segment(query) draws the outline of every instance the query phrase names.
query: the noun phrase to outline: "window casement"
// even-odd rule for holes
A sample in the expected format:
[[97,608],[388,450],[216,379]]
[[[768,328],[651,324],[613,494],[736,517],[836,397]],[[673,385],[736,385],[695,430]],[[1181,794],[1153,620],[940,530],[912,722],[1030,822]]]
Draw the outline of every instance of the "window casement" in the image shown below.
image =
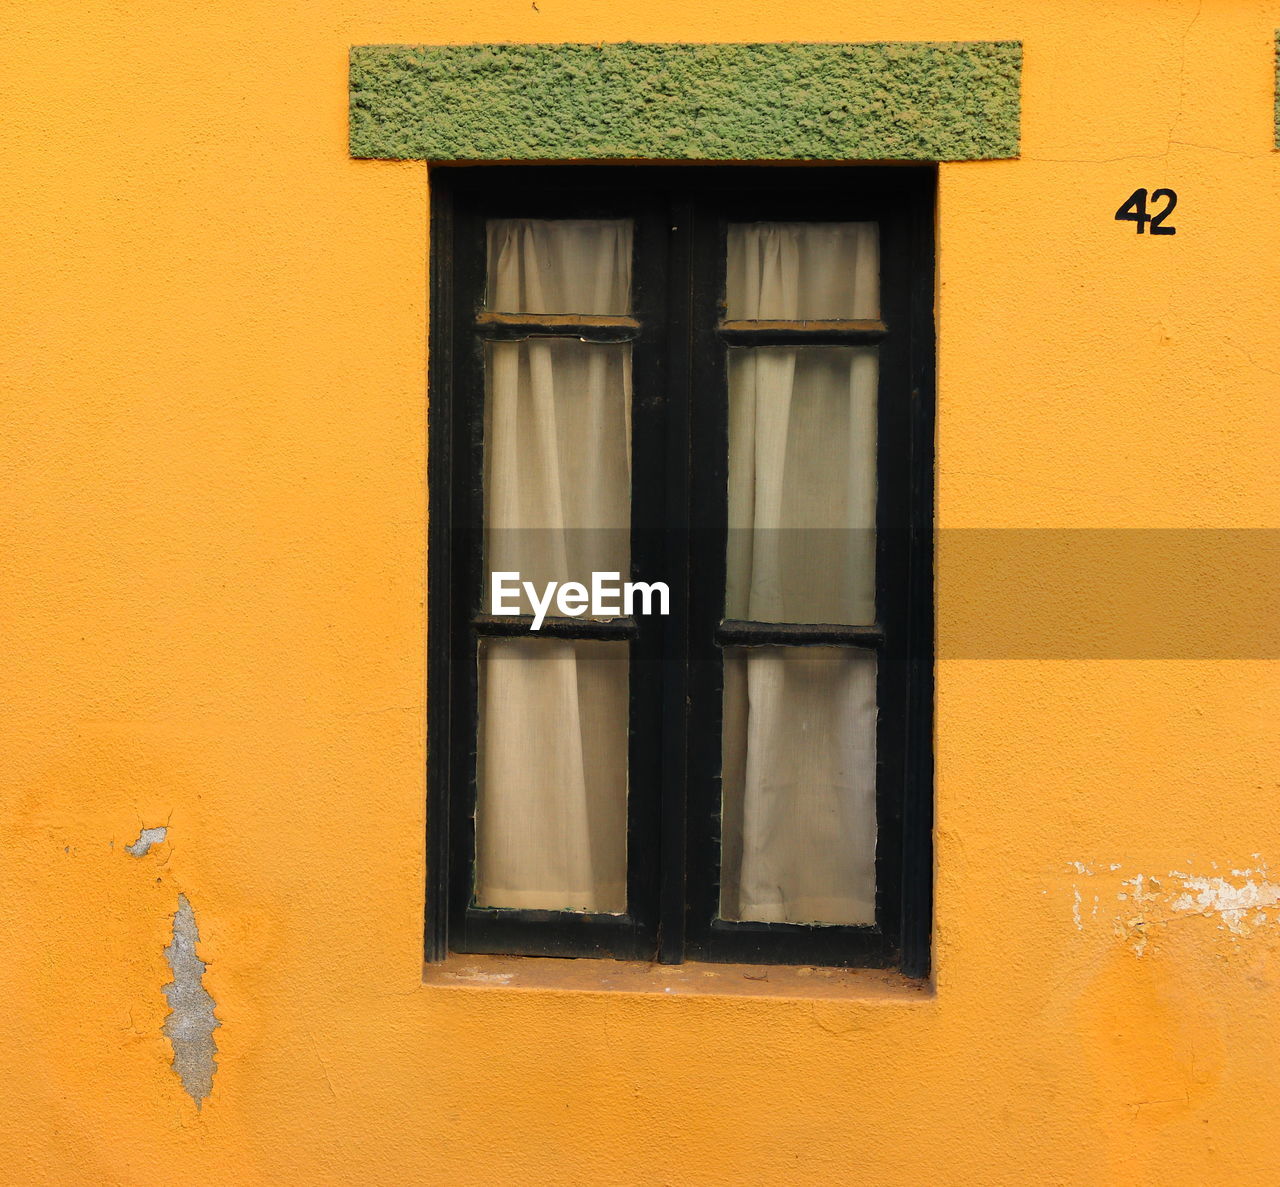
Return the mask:
[[[921,976],[928,970],[931,886],[933,324],[933,167],[547,166],[433,167],[428,570],[428,960],[453,952],[890,967]],[[494,574],[519,574],[539,598],[548,583],[666,585],[670,601],[573,616],[552,604],[542,622],[528,594],[494,605]]]

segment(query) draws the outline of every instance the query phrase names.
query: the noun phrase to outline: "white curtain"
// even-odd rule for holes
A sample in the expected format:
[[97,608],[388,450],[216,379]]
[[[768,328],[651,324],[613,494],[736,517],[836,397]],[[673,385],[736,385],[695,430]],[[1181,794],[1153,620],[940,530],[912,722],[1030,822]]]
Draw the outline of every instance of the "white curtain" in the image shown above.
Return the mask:
[[[480,653],[476,895],[478,905],[620,913],[626,910],[626,819],[628,755],[628,644],[523,637],[486,642]],[[485,431],[486,598],[489,571],[514,571],[540,588],[549,581],[589,583],[593,571],[629,572],[631,348],[587,343],[574,339],[533,339],[492,344],[488,353]],[[614,220],[494,220],[489,223],[488,307],[505,312],[592,314],[625,313],[629,307],[631,224]]]
[[[738,648],[725,653],[721,915],[728,919],[802,923],[863,924],[874,922],[876,662],[873,655],[848,648]],[[729,525],[726,616],[768,622],[866,624],[875,620],[874,558],[877,354],[871,347],[756,347],[731,351],[729,366]],[[730,226],[727,307],[730,318],[793,320],[878,317],[878,250],[875,224],[754,224]]]
[[622,913],[626,908],[626,817],[628,716],[628,643],[518,638],[486,640],[480,655],[481,726],[478,743],[477,868],[476,901],[481,906]]
[[874,922],[876,660],[857,649],[808,647],[729,648],[725,653],[721,913],[725,919],[799,923],[866,924]]
[[632,224],[630,220],[553,220],[505,219],[487,222],[488,254],[486,308],[496,312],[547,314],[581,314],[614,315],[629,313],[632,246]]
[[729,352],[729,527],[727,558],[726,617],[769,622],[867,624],[875,619],[875,540],[877,355],[875,349],[820,346],[734,349]]
[[877,224],[868,222],[819,223],[762,223],[731,224],[728,231],[727,316],[731,319],[805,320],[810,319],[873,319],[879,317],[879,261]]
[[[589,583],[592,571],[630,573],[630,459],[631,347],[627,344],[590,344],[575,339],[533,338],[525,341],[494,343],[488,348],[485,420],[485,551],[487,572],[517,572],[540,590],[548,581]],[[523,613],[533,612],[523,595],[517,600]],[[486,607],[491,592],[486,578]]]

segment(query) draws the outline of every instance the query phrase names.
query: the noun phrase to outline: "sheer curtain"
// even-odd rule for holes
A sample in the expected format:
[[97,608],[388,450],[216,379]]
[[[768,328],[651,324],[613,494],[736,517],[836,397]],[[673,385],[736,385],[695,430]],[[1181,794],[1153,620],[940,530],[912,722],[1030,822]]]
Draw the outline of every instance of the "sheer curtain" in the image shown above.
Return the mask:
[[[803,923],[864,924],[874,922],[876,659],[865,651],[828,647],[758,647],[726,651],[723,725],[722,916],[728,919]],[[729,362],[729,537],[727,547],[726,616],[768,622],[865,624],[875,620],[874,560],[877,355],[872,348],[803,346],[732,350]],[[732,319],[869,319],[879,316],[877,227],[868,223],[755,223],[729,227],[727,314]]]
[[[479,905],[620,913],[626,910],[626,820],[628,753],[628,643],[558,640],[537,636],[487,640],[480,651],[476,839],[476,900]],[[547,581],[590,581],[592,571],[629,571],[631,348],[559,338],[493,343],[488,352],[485,430],[485,583],[491,571],[512,571],[541,588]],[[629,308],[632,227],[624,220],[492,220],[488,227],[488,308],[505,313],[625,314]]]
[[498,219],[487,223],[487,309],[497,312],[549,314],[625,314],[629,311],[633,228],[630,220],[558,219],[554,220]]
[[777,319],[781,320],[872,319],[879,317],[879,261],[877,224],[868,222],[759,223],[730,224],[728,238],[727,283],[727,316],[731,319]]

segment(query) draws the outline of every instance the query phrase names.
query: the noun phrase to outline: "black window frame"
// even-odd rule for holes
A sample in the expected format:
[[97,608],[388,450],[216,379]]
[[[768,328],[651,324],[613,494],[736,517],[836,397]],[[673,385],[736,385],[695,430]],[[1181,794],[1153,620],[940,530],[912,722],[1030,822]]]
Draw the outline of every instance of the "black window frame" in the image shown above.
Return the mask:
[[[909,977],[928,975],[931,936],[933,759],[934,211],[937,169],[932,166],[508,165],[431,167],[430,353],[428,407],[427,872],[425,958],[439,961],[451,952],[901,968]],[[631,640],[628,914],[623,916],[475,907],[473,898],[477,646],[481,637],[525,633],[526,621],[481,614],[482,572],[484,350],[488,341],[555,334],[633,343],[633,493],[631,579],[669,582],[672,614],[627,620],[547,619],[541,636]],[[878,656],[876,924],[868,927],[731,922],[718,919],[722,647],[771,644],[872,647]],[[727,346],[834,343],[878,345],[877,620],[875,627],[748,624],[723,621],[727,483]],[[878,321],[809,323],[806,327],[723,322],[725,235],[729,221],[866,220],[880,224],[882,312]],[[509,217],[634,218],[633,314],[614,318],[507,317],[484,312],[485,221]]]

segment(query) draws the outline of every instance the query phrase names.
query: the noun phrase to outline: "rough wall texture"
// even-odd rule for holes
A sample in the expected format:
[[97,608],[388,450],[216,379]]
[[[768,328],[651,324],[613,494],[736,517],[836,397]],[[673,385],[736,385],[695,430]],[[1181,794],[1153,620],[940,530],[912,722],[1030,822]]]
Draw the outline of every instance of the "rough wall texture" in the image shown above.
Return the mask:
[[677,44],[358,46],[351,51],[351,155],[442,160],[575,159],[832,160],[964,160],[1017,156],[1021,46],[1015,42],[957,44]]
[[[18,1187],[335,1184],[907,1184],[1209,1187],[1280,1182],[1274,1112],[1280,1041],[1276,664],[1249,658],[945,658],[938,668],[936,994],[804,1000],[647,995],[424,985],[421,974],[425,739],[423,685],[428,167],[348,157],[348,48],[355,43],[1021,40],[1024,50],[1020,159],[943,165],[939,192],[939,631],[952,652],[984,619],[957,599],[972,583],[951,543],[965,529],[1252,529],[1278,526],[1280,157],[1273,149],[1275,0],[900,0],[607,4],[594,0],[315,0],[305,5],[45,0],[4,8],[6,54],[0,355],[4,360],[0,709],[0,1181]],[[195,904],[203,985],[216,1005],[217,1072],[200,1111],[173,1070],[165,957],[180,893]],[[1082,608],[1055,595],[1075,578],[1070,554],[1056,568],[1010,568],[1005,585],[1026,588],[1044,639]],[[1111,217],[1134,188],[1177,190],[1176,236],[1153,237]],[[1174,608],[1154,581],[1151,612],[1221,622],[1223,589],[1179,587]],[[131,856],[142,829],[163,825],[166,838]]]

